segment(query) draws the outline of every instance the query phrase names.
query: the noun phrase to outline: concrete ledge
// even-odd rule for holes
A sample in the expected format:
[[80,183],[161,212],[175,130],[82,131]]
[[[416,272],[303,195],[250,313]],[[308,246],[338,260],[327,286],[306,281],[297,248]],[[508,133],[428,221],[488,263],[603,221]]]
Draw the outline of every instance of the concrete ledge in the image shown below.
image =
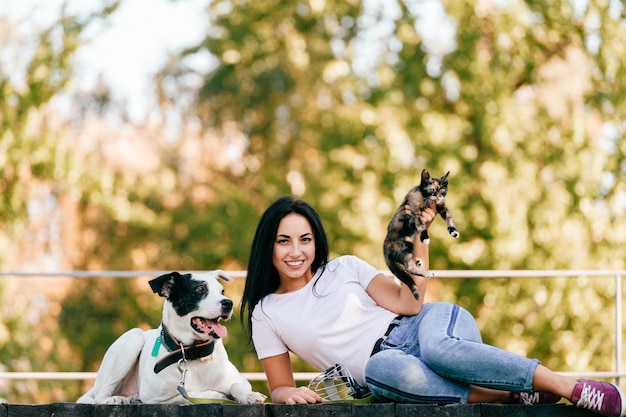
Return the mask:
[[566,405],[507,405],[485,404],[450,405],[445,406],[385,403],[359,404],[337,402],[333,403],[289,406],[278,404],[248,405],[223,404],[171,405],[142,404],[138,405],[90,405],[70,403],[55,403],[39,405],[7,404],[0,404],[0,417],[173,417],[586,417],[599,416],[597,414]]

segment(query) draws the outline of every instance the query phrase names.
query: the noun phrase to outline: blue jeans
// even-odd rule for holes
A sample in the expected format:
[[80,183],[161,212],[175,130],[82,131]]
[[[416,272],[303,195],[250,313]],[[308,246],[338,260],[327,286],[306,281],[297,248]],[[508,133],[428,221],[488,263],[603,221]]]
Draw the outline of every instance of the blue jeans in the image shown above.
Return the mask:
[[537,359],[529,359],[483,343],[476,322],[468,311],[455,304],[438,302],[425,304],[418,315],[403,317],[381,345],[381,351],[373,355],[366,364],[365,379],[368,387],[380,400],[414,403],[467,403],[471,385],[516,392],[531,391],[534,372],[539,363]]

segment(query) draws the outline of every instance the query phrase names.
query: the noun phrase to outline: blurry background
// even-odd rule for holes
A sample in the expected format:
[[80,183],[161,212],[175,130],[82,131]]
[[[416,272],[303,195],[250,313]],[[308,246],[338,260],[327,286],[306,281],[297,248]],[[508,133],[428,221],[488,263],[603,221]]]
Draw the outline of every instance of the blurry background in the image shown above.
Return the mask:
[[[624,136],[626,113],[626,12],[621,1],[419,0],[301,0],[53,1],[33,0],[0,5],[0,267],[1,271],[162,270],[245,269],[254,229],[265,206],[284,194],[300,195],[320,211],[329,236],[333,256],[355,254],[384,270],[382,246],[387,224],[400,200],[418,181],[423,167],[437,176],[451,170],[448,202],[462,237],[451,239],[440,219],[431,227],[431,269],[624,269],[626,240],[626,143]],[[158,326],[162,300],[150,293],[146,280],[43,278],[0,276],[0,371],[95,371],[108,345],[129,327]],[[534,279],[521,280],[433,280],[429,298],[459,302],[476,316],[487,342],[530,356],[559,371],[605,370],[614,366],[613,327],[614,287],[609,279]],[[0,381],[0,396],[12,402],[74,401],[92,382]],[[234,363],[244,371],[262,370],[243,337],[236,317],[225,342]],[[238,302],[243,281],[227,286],[226,292]]]

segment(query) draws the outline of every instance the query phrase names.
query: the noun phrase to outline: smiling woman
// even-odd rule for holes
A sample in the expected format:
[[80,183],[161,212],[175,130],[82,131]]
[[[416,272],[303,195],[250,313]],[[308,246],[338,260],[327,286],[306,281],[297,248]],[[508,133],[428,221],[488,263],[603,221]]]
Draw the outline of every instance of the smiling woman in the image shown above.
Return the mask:
[[[318,215],[306,202],[287,195],[271,204],[262,216],[254,237],[241,309],[242,317],[248,317],[248,330],[264,369],[273,401],[288,404],[316,403],[324,401],[323,397],[309,386],[296,387],[289,353],[295,354],[321,371],[339,365],[350,375],[356,392],[370,392],[380,401],[428,404],[503,403],[554,404],[564,397],[580,408],[615,417],[626,415],[626,398],[617,385],[599,381],[572,378],[552,372],[536,359],[526,357],[483,343],[481,333],[473,316],[459,305],[445,302],[428,302],[414,297],[411,287],[415,285],[424,295],[428,281],[427,277],[413,273],[406,278],[412,282],[400,285],[357,256],[345,255],[319,265],[317,247],[323,247],[322,260],[328,257],[328,245]],[[417,235],[413,238],[412,254],[423,261],[427,269],[429,264],[428,247]],[[418,214],[425,230],[429,228],[438,211],[429,205]],[[397,214],[410,208],[407,204],[399,206]]]

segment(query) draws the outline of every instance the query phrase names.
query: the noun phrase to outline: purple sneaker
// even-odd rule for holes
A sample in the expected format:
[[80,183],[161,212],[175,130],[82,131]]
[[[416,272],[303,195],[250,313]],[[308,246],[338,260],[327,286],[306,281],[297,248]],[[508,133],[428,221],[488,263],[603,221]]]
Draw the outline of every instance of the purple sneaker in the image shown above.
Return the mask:
[[592,380],[579,379],[572,393],[571,402],[580,408],[587,409],[597,413],[612,417],[619,417],[626,416],[626,399],[621,389],[614,384]]
[[544,404],[555,404],[560,401],[562,397],[550,393],[544,392],[537,392],[533,391],[531,392],[523,392],[514,394],[514,398],[518,403],[527,405]]

